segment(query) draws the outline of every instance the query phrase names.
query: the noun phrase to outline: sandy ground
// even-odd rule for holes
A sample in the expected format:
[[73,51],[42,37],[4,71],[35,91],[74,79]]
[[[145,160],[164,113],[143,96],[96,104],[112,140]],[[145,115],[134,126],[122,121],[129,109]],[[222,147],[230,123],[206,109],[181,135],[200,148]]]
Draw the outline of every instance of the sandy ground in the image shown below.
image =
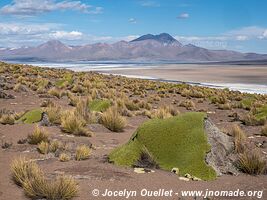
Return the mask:
[[118,74],[150,77],[161,79],[200,83],[229,83],[248,84],[267,85],[267,65],[254,65],[256,66],[248,65],[207,65],[185,64],[167,64],[162,66],[147,68],[139,69],[128,68],[124,70],[120,69],[106,70],[105,71],[99,70],[101,72],[109,73],[114,74]]

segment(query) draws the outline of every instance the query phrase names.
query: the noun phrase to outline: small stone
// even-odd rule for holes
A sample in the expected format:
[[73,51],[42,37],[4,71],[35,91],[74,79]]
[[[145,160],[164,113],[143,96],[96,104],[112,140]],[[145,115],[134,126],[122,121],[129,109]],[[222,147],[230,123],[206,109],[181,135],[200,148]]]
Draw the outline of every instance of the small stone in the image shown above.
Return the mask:
[[191,179],[184,177],[179,177],[179,180],[185,181],[189,181]]
[[172,168],[171,172],[177,174],[178,176],[179,172],[179,168]]
[[194,177],[192,176],[188,173],[187,173],[183,176],[189,179],[192,179]]
[[134,168],[134,172],[140,174],[141,174],[145,173],[144,168]]
[[201,179],[197,177],[193,176],[192,180],[195,181],[201,181]]

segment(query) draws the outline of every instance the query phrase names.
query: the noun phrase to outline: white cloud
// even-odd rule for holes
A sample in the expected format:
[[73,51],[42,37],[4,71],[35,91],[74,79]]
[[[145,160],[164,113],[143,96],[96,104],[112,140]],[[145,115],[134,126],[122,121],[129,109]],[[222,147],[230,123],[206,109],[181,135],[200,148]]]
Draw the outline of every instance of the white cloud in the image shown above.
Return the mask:
[[177,18],[180,19],[184,19],[189,18],[189,14],[187,13],[182,13],[178,15]]
[[13,23],[0,23],[0,35],[6,35],[10,36],[19,35],[32,35],[39,34],[43,33],[48,32],[52,29],[56,27],[60,27],[62,25],[56,24],[50,24],[48,23],[40,25],[41,24],[31,24]]
[[141,36],[137,35],[130,35],[122,38],[122,39],[126,41],[130,41],[135,39]]
[[134,18],[130,18],[128,21],[133,24],[136,24],[137,22],[138,21]]
[[236,40],[240,41],[244,41],[249,39],[248,36],[242,35],[238,35],[237,37],[236,35]]
[[102,12],[102,8],[100,7],[94,7],[90,5],[85,4],[80,1],[60,1],[60,2],[53,0],[13,0],[13,2],[4,6],[0,9],[0,13],[3,14],[15,15],[22,16],[30,16],[52,11],[59,10],[74,10],[84,12],[84,13],[97,14]]
[[83,34],[83,33],[76,31],[66,32],[68,31],[58,31],[48,34],[51,35],[49,36],[55,39],[71,40],[77,40],[82,38]]
[[141,6],[146,7],[160,7],[160,4],[158,2],[149,0],[144,0],[139,2]]

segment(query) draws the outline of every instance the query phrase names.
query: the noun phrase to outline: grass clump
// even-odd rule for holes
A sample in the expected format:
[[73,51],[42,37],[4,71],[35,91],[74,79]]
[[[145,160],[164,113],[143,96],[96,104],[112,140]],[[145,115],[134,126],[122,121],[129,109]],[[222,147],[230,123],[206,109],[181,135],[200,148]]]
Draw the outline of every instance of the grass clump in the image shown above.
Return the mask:
[[59,106],[53,105],[54,106],[50,106],[45,109],[46,114],[48,115],[49,121],[50,123],[55,124],[60,124],[61,120],[60,122],[61,116],[61,108]]
[[34,145],[38,144],[42,142],[48,142],[48,134],[44,131],[46,130],[42,129],[38,126],[36,126],[32,134],[28,135],[28,143],[30,144],[34,144]]
[[20,121],[27,124],[30,124],[38,122],[42,119],[42,110],[40,109],[35,109],[30,111],[29,111],[24,114],[18,121]]
[[70,160],[71,158],[68,154],[64,153],[61,153],[59,156],[59,160],[62,162],[66,162]]
[[120,114],[117,108],[118,107],[112,106],[114,107],[110,107],[107,111],[102,114],[100,121],[104,126],[110,130],[116,132],[122,132],[126,125],[126,119],[122,116]]
[[37,148],[40,153],[43,154],[48,154],[49,152],[49,144],[50,143],[46,142],[43,141],[39,143]]
[[103,100],[97,99],[95,100],[94,100],[89,103],[89,107],[91,111],[102,112],[106,111],[111,105],[111,102],[108,100]]
[[252,174],[250,175],[255,175],[262,174],[266,172],[266,162],[261,156],[259,152],[255,150],[251,151],[246,150],[244,153],[240,154],[238,158],[237,165],[238,168],[245,173]]
[[57,150],[62,148],[63,146],[62,142],[61,142],[57,140],[53,140],[50,144],[49,149],[50,152],[56,152]]
[[85,120],[81,117],[78,115],[76,115],[74,111],[67,111],[63,113],[61,117],[61,127],[62,131],[67,133],[72,134],[79,136],[88,136],[88,137],[92,136],[92,134],[89,130],[85,128],[86,124]]
[[77,161],[84,160],[88,159],[91,154],[92,150],[91,152],[91,148],[90,148],[86,145],[81,145],[77,147],[76,150],[75,158]]
[[48,94],[49,94],[56,97],[60,99],[63,95],[64,93],[61,89],[55,87],[51,88],[49,91],[48,89]]
[[183,100],[185,101],[181,101],[179,104],[179,106],[184,107],[188,110],[192,110],[195,109],[195,103],[193,101],[189,100]]
[[3,114],[0,118],[0,123],[4,125],[8,124],[11,125],[15,124],[15,115],[13,114]]
[[50,180],[46,179],[43,172],[36,163],[32,162],[33,161],[28,161],[24,158],[20,158],[12,162],[11,167],[12,177],[16,184],[20,186],[24,189],[25,194],[32,199],[45,199],[54,200],[65,199],[63,200],[71,199],[77,195],[78,189],[77,183],[75,181],[72,177],[62,176],[56,178],[56,180]]
[[139,127],[127,144],[124,145],[112,151],[108,159],[118,165],[127,166],[133,166],[140,160],[144,147],[148,152],[160,168],[170,171],[174,167],[178,167],[182,175],[188,173],[204,180],[210,180],[215,179],[216,174],[212,167],[208,166],[205,161],[206,153],[211,149],[207,141],[207,137],[204,131],[204,120],[205,114],[192,112],[165,119],[153,119],[146,122]]
[[247,137],[246,136],[246,135],[238,125],[234,125],[232,129],[232,134],[234,138],[235,152],[238,153],[243,153],[245,149],[244,143]]

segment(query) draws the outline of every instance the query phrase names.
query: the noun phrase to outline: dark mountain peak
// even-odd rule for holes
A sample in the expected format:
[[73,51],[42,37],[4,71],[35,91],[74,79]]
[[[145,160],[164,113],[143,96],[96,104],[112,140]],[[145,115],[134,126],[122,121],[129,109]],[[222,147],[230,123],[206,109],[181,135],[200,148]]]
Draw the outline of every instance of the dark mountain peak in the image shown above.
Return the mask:
[[131,41],[132,42],[142,41],[147,40],[155,40],[162,43],[167,43],[169,44],[174,42],[178,42],[177,40],[167,33],[162,33],[158,35],[147,34],[140,37]]

